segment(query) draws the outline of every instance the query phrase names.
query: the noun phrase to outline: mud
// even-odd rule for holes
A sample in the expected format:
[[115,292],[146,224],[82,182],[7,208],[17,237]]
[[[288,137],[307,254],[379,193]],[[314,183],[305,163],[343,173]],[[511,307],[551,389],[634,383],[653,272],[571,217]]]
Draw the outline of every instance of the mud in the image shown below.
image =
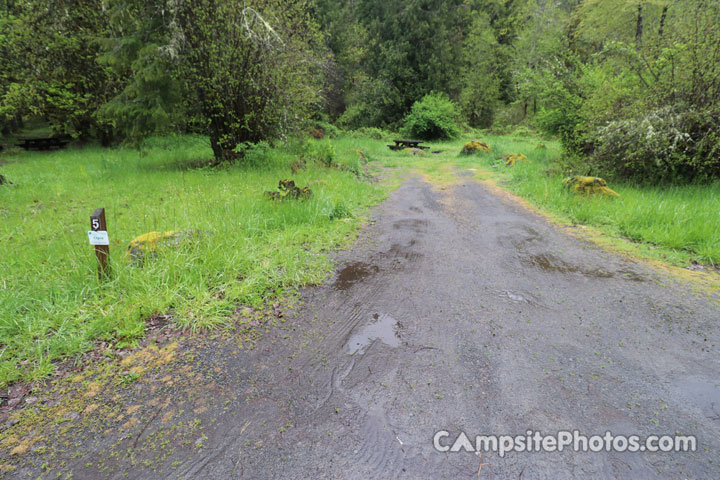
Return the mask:
[[[720,367],[717,299],[698,297],[688,288],[639,263],[607,253],[580,240],[566,236],[543,219],[470,181],[442,192],[413,177],[379,207],[355,247],[337,256],[338,271],[324,286],[303,291],[295,305],[278,306],[283,314],[265,325],[264,337],[251,349],[241,347],[235,334],[185,343],[174,367],[165,366],[121,391],[117,399],[128,413],[141,404],[136,424],[112,417],[98,425],[72,425],[64,442],[43,431],[45,450],[30,448],[23,456],[0,453],[17,478],[71,474],[76,479],[214,478],[273,479],[279,478],[408,479],[720,478]],[[576,429],[585,434],[690,434],[698,436],[699,450],[687,453],[539,453],[515,452],[504,456],[436,452],[431,439],[439,429],[476,435],[518,435],[532,429],[546,433]],[[151,395],[155,379],[169,378],[174,379]]]
[[353,333],[343,349],[350,355],[359,354],[364,354],[366,349],[374,342],[379,340],[389,346],[396,347],[400,345],[400,340],[397,334],[398,321],[388,315],[375,313],[373,316],[374,321],[360,329],[357,333]]
[[341,268],[338,272],[334,285],[337,290],[346,290],[356,283],[370,276],[379,272],[379,268],[377,265],[373,265],[363,262],[355,262]]

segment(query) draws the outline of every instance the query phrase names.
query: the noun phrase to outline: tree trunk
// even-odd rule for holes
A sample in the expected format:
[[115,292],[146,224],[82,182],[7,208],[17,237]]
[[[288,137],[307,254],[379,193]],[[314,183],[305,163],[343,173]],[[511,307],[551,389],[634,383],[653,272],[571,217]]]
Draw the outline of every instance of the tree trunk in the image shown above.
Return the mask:
[[643,29],[643,10],[642,3],[638,3],[637,23],[636,26],[636,47],[639,49],[642,43]]
[[664,34],[664,29],[665,23],[667,16],[669,5],[665,5],[662,12],[660,21],[659,32],[659,38],[662,39]]
[[220,144],[219,136],[213,132],[210,135],[211,149],[212,147],[215,162],[213,163],[218,164],[222,162],[224,157],[224,150]]

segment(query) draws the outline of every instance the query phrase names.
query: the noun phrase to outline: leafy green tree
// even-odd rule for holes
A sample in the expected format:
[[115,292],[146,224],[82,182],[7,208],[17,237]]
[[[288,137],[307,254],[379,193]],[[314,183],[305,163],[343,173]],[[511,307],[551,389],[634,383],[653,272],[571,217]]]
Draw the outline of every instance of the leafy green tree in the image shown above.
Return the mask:
[[488,15],[479,11],[475,16],[463,46],[464,61],[461,73],[461,88],[459,96],[459,101],[465,118],[471,126],[486,128],[492,126],[495,110],[501,102],[501,77],[504,73],[498,59],[498,51],[503,48],[498,42],[491,28]]
[[106,34],[106,23],[102,10],[94,4],[78,0],[30,0],[13,4],[11,17],[5,18],[0,26],[5,39],[2,51],[4,68],[9,67],[3,77],[5,85],[1,109],[5,115],[32,115],[48,118],[56,131],[83,137],[107,134],[106,125],[98,121],[96,114],[98,108],[112,96],[117,86],[109,72],[95,61],[100,51],[98,39]]
[[136,144],[149,135],[176,131],[185,127],[185,113],[182,107],[182,88],[175,65],[178,53],[178,42],[177,33],[173,25],[173,11],[165,1],[125,0],[107,0],[106,13],[108,24],[107,35],[100,39],[102,50],[97,62],[105,67],[121,82],[117,94],[99,107],[98,117],[112,125],[117,136],[127,142]]
[[[513,101],[518,93],[512,65],[515,43],[527,17],[527,0],[389,0],[382,2],[371,0],[347,0],[336,2],[317,0],[318,11],[323,24],[329,27],[329,46],[340,69],[346,74],[343,86],[346,109],[339,121],[351,127],[376,125],[396,127],[416,100],[433,91],[444,92],[461,105],[467,120],[473,125],[486,126],[491,122],[496,104]],[[351,48],[357,44],[366,45],[349,63],[345,52],[357,52]]]
[[177,65],[186,100],[186,112],[195,113],[196,121],[208,132],[216,161],[225,161],[235,158],[237,147],[246,142],[254,143],[282,135],[295,124],[304,120],[318,104],[321,85],[321,73],[318,53],[321,45],[321,37],[304,1],[260,0],[240,6],[232,0],[190,0],[179,3],[175,18],[180,40]]
[[705,180],[720,177],[720,46],[720,32],[716,29],[720,15],[720,3],[700,0],[689,0],[681,5],[675,1],[586,0],[575,7],[567,23],[566,48],[558,48],[549,61],[534,70],[525,89],[541,98],[541,109],[536,121],[547,130],[561,135],[566,158],[573,169],[605,175],[614,175],[646,182],[667,182]]

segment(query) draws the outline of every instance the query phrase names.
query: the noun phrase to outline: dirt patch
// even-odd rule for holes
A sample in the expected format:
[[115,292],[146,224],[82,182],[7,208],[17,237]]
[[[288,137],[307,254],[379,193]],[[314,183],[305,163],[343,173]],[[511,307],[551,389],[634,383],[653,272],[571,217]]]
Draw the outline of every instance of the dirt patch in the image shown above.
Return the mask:
[[363,280],[370,276],[377,274],[380,270],[379,266],[366,263],[367,262],[356,262],[343,267],[337,272],[337,276],[334,285],[335,288],[342,291],[346,290],[353,286],[354,284]]

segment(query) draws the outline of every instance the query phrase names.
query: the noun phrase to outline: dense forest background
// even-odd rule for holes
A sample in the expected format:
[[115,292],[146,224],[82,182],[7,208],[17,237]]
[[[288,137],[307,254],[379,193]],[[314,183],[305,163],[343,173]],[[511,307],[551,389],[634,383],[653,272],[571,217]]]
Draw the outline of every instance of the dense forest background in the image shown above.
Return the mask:
[[509,130],[521,125],[562,139],[564,169],[578,173],[596,173],[647,182],[709,181],[720,177],[720,5],[717,0],[109,0],[1,0],[0,5],[0,127],[5,135],[21,127],[28,118],[45,118],[55,131],[83,140],[137,143],[151,135],[183,131],[208,134],[217,162],[238,160],[246,144],[283,138],[312,124],[332,130],[331,124],[346,129],[380,128],[439,138],[456,136],[461,129]]

